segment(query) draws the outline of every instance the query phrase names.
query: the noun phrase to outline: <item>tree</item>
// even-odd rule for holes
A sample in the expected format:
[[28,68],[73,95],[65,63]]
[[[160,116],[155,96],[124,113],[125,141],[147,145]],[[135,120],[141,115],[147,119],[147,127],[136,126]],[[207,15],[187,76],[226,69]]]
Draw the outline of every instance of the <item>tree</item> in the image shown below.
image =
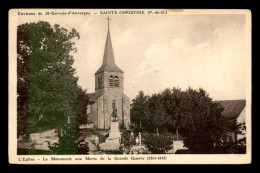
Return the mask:
[[79,140],[75,140],[75,138],[77,135],[77,131],[75,128],[65,127],[64,132],[63,130],[63,135],[59,136],[59,141],[52,146],[49,146],[50,150],[54,151],[57,154],[88,154],[89,150],[88,143],[84,141],[84,139]]
[[189,148],[190,151],[194,152],[205,153],[211,153],[214,149],[214,144],[220,144],[221,140],[225,133],[225,126],[226,128],[225,121],[221,115],[223,108],[218,103],[214,103],[205,90],[199,88],[199,91],[190,88],[185,91],[185,94],[181,97],[185,97],[185,103],[186,103],[183,107],[182,111],[185,115],[183,121],[187,121],[184,127],[184,133],[182,134],[184,137],[184,145]]
[[17,34],[18,62],[18,113],[18,125],[22,120],[27,120],[26,123],[22,122],[22,124],[26,124],[28,134],[36,130],[39,123],[54,127],[62,128],[66,123],[69,116],[76,116],[78,106],[77,89],[77,77],[75,77],[75,70],[72,66],[74,61],[71,52],[76,52],[75,44],[71,39],[78,38],[79,40],[79,32],[78,34],[74,28],[70,33],[64,28],[57,25],[52,26],[47,22],[41,21],[37,23],[27,23],[18,26]]
[[[226,119],[226,131],[228,132],[227,135],[229,135],[233,133],[234,135],[234,143],[235,145],[242,144],[246,142],[246,138],[243,139],[238,141],[237,136],[238,135],[242,135],[246,130],[245,122],[237,122],[237,119]],[[233,144],[233,141],[232,142]]]
[[28,68],[29,60],[29,31],[30,25],[28,24],[24,24],[19,26],[18,25],[17,32],[17,137],[26,134],[27,130],[27,123],[28,103],[28,84],[29,72]]
[[152,96],[148,98],[148,116],[147,121],[150,122],[149,125],[149,127],[156,127],[157,135],[159,135],[159,128],[166,124],[168,124],[167,123],[169,119],[164,108],[164,105],[162,103],[162,98],[161,94],[153,94]]
[[159,136],[155,134],[147,133],[143,133],[143,142],[148,149],[153,153],[151,154],[165,154],[165,152],[171,149],[172,149],[173,140],[172,136],[168,135],[161,135]]
[[144,124],[147,119],[148,115],[148,106],[147,102],[148,100],[148,96],[144,95],[144,92],[142,91],[140,91],[136,98],[132,100],[131,109],[130,114],[131,112],[131,122],[136,123],[134,124],[139,124],[139,128],[142,128],[142,124]]
[[185,114],[183,108],[185,104],[185,100],[184,93],[180,90],[182,89],[174,88],[171,90],[172,89],[166,88],[162,93],[162,101],[161,101],[164,106],[164,109],[166,113],[168,118],[167,121],[169,125],[173,127],[176,131],[177,140],[179,140],[179,129],[180,129],[184,126],[186,122],[184,118]]
[[89,103],[89,99],[86,93],[86,90],[84,90],[80,87],[78,87],[78,104],[77,115],[77,119],[78,125],[86,124],[88,123],[87,108],[87,107]]

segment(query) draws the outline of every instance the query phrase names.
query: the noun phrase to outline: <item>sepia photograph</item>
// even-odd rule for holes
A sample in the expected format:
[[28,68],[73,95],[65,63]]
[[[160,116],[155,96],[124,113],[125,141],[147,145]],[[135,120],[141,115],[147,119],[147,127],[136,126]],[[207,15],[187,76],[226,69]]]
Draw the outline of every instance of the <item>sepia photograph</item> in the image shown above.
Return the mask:
[[149,164],[202,163],[250,163],[251,159],[251,12],[247,10],[192,10],[170,9],[56,9],[11,9],[9,13],[9,162],[17,164],[106,164]]

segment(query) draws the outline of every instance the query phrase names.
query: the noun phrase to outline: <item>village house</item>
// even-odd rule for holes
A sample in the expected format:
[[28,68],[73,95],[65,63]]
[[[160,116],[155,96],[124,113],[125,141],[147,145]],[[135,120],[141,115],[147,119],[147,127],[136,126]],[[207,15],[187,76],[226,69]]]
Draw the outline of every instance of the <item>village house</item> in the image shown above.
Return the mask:
[[[246,122],[246,100],[222,100],[220,101],[214,101],[216,102],[220,104],[220,105],[224,107],[224,111],[222,112],[222,116],[226,118],[228,122],[229,121],[235,121],[236,125],[241,124]],[[229,133],[228,137],[227,138],[227,142],[233,141],[233,142],[237,143],[237,141],[246,137],[246,131],[244,130],[243,129],[241,134],[238,134],[234,132]]]

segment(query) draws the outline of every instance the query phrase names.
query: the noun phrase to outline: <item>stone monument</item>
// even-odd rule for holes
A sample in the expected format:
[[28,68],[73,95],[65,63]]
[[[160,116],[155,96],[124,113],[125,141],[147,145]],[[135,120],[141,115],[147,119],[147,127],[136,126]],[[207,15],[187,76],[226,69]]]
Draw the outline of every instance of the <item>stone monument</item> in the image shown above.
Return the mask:
[[109,136],[105,141],[105,142],[100,144],[100,149],[103,150],[119,150],[121,137],[121,134],[119,130],[119,121],[117,119],[117,109],[114,105],[113,107],[113,111],[111,115],[112,119],[113,118],[111,122],[110,123],[110,129]]
[[136,143],[136,145],[132,146],[129,153],[132,154],[144,154],[148,153],[148,151],[144,145],[142,145],[142,139],[141,134],[139,131],[138,137],[135,139],[138,139]]

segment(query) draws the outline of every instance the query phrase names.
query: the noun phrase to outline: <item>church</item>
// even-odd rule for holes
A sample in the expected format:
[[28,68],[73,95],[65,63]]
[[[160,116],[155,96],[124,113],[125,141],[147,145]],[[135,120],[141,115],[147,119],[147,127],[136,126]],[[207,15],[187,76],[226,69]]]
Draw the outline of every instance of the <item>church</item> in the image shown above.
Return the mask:
[[128,96],[124,94],[124,72],[116,65],[113,50],[110,33],[109,26],[109,20],[112,20],[108,18],[108,28],[105,46],[103,58],[103,62],[100,68],[96,71],[95,76],[95,93],[88,94],[90,102],[90,106],[88,106],[89,115],[89,119],[93,124],[93,128],[98,129],[106,129],[104,130],[110,129],[110,123],[115,117],[119,122],[119,126],[122,128],[129,128],[130,124],[130,100]]

